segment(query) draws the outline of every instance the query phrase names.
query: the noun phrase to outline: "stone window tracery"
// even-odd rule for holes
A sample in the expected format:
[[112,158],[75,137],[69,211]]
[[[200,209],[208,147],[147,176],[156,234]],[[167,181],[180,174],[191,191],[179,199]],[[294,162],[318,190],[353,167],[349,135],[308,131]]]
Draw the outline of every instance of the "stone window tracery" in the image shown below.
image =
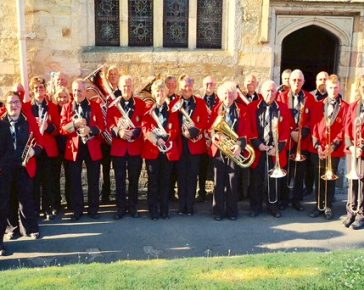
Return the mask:
[[119,0],[95,0],[95,42],[97,46],[120,46],[119,27]]
[[153,1],[147,0],[129,0],[128,10],[129,28],[129,46],[153,46]]
[[197,48],[221,48],[222,28],[222,0],[198,0],[197,5]]

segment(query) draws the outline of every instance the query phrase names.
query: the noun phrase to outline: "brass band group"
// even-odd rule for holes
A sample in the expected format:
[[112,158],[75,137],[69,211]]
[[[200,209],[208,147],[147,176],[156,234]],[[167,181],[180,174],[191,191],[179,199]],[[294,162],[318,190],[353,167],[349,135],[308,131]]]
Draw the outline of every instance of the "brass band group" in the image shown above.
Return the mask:
[[[283,71],[281,86],[271,80],[263,81],[258,94],[258,81],[254,75],[245,76],[244,84],[240,86],[232,81],[225,81],[218,87],[212,75],[203,78],[203,94],[196,95],[194,78],[186,75],[154,79],[142,92],[135,93],[133,77],[121,74],[116,66],[103,66],[85,78],[73,80],[69,93],[67,76],[60,72],[52,73],[48,83],[41,75],[30,78],[30,96],[25,95],[21,84],[5,94],[0,106],[0,255],[5,255],[4,236],[11,240],[23,235],[35,239],[39,238],[38,219],[52,220],[61,210],[61,192],[64,192],[67,208],[72,214],[72,219],[78,221],[85,213],[97,220],[100,201],[107,201],[110,196],[110,170],[114,170],[116,207],[113,217],[117,221],[125,216],[138,217],[138,187],[143,161],[148,175],[147,200],[149,217],[153,220],[170,218],[169,202],[177,182],[178,204],[177,215],[193,216],[195,199],[204,200],[206,196],[206,178],[213,176],[212,216],[217,221],[224,219],[234,220],[238,219],[238,202],[245,188],[250,204],[249,217],[254,218],[265,210],[278,219],[282,211],[289,206],[298,211],[304,210],[301,202],[305,194],[314,193],[315,207],[309,211],[311,217],[333,218],[332,206],[339,161],[348,154],[350,161],[347,176],[349,182],[347,216],[343,225],[356,230],[364,227],[363,196],[363,170],[364,74],[356,80],[356,100],[350,105],[342,98],[339,76],[321,72],[316,77],[316,90],[309,92],[303,91],[304,75],[299,69]],[[84,163],[87,171],[87,207],[85,207],[82,183],[82,170]],[[65,182],[60,182],[62,166],[64,170]]]

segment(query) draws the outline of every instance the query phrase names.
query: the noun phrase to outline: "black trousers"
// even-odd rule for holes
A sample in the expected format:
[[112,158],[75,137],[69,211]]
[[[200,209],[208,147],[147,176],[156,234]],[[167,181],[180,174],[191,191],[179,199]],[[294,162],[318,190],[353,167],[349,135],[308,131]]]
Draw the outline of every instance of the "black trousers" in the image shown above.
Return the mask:
[[274,164],[271,156],[268,156],[268,167],[267,164],[267,156],[264,152],[256,168],[251,168],[251,190],[249,193],[251,210],[256,211],[261,211],[263,206],[263,202],[265,199],[268,209],[277,208],[278,204],[283,181],[284,178],[270,178],[268,175],[268,170],[273,168]]
[[146,160],[147,169],[148,175],[148,201],[149,213],[152,218],[161,216],[164,217],[168,216],[169,212],[169,200],[170,178],[172,167],[172,163],[168,159],[165,154],[160,154],[158,158],[154,160]]
[[[138,184],[142,166],[142,158],[139,156],[131,156],[127,155],[123,157],[114,157],[112,158],[114,173],[115,171],[116,189],[116,197],[118,212],[124,215],[127,210],[130,214],[134,214],[137,212],[138,194]],[[126,190],[126,172],[128,172],[128,199],[125,198],[127,197]]]
[[309,194],[313,192],[313,186],[315,182],[314,168],[314,164],[313,164],[311,155],[313,155],[313,153],[306,151],[304,153],[307,159],[306,160],[305,180],[304,185],[305,183],[305,190],[306,194]]
[[[348,200],[346,205],[347,215],[350,216],[357,216],[361,218],[364,218],[364,178],[363,178],[359,180],[348,180],[349,185],[348,192]],[[361,171],[360,173],[358,172],[359,176],[361,174],[362,175],[364,171],[364,160],[362,157],[357,163],[359,168],[359,161],[360,163]],[[351,161],[349,164],[348,172],[350,172],[351,168]],[[360,204],[358,204],[359,199],[360,200]],[[359,183],[360,181],[360,185],[359,187]]]
[[241,168],[237,164],[231,160],[218,153],[213,159],[214,177],[215,186],[214,190],[213,207],[213,215],[221,218],[225,216],[229,217],[237,217],[238,213],[238,192],[240,177]]
[[103,178],[101,195],[105,198],[109,197],[110,193],[110,180],[111,160],[110,154],[111,148],[111,146],[107,144],[103,143],[101,149],[102,147],[103,158],[101,162],[102,168]]
[[48,157],[44,149],[38,157],[37,155],[37,169],[36,176],[34,182],[34,196],[36,208],[36,212],[39,214],[41,211],[47,214],[51,215],[52,213],[53,206],[55,203],[55,191],[56,173],[55,175],[57,164],[57,157]]
[[193,155],[185,151],[184,151],[177,165],[178,171],[178,185],[179,207],[179,211],[183,213],[193,213],[193,208],[196,191],[198,172],[199,174],[200,159],[201,155]]
[[72,209],[75,215],[79,215],[83,213],[84,209],[84,197],[82,187],[82,165],[84,161],[87,169],[88,197],[88,214],[96,214],[98,210],[99,206],[99,188],[100,166],[100,161],[93,161],[90,156],[88,148],[86,144],[81,144],[79,150],[78,155],[76,161],[69,161],[70,187],[71,185],[71,203]]
[[53,208],[58,209],[61,207],[61,171],[62,166],[63,166],[65,177],[64,192],[67,205],[67,208],[70,209],[71,207],[70,187],[69,164],[67,160],[62,155],[57,158],[57,160],[56,158],[54,175],[55,179],[55,185],[54,189],[55,195]]
[[14,169],[4,170],[0,175],[0,245],[3,241],[3,237],[5,233],[7,225],[8,223],[8,229],[13,232],[18,231],[22,235],[28,235],[31,233],[39,232],[37,217],[35,213],[33,194],[33,179],[28,174],[25,168],[20,166]]
[[207,154],[202,154],[201,156],[199,172],[199,179],[198,177],[199,183],[199,194],[203,199],[206,195],[206,180],[207,180],[213,176],[213,165],[212,158]]
[[[325,174],[326,170],[326,166],[327,160],[320,160],[317,154],[312,154],[312,160],[315,167],[314,173],[315,175],[315,182],[316,191],[315,189],[316,204],[319,208],[323,209],[326,205],[327,208],[332,208],[332,202],[335,191],[335,180],[329,180],[325,181],[320,177]],[[336,157],[332,157],[332,170],[334,174],[337,174],[338,165],[339,165],[340,158]],[[327,202],[325,206],[325,196],[327,200]],[[320,203],[318,202],[320,198]]]

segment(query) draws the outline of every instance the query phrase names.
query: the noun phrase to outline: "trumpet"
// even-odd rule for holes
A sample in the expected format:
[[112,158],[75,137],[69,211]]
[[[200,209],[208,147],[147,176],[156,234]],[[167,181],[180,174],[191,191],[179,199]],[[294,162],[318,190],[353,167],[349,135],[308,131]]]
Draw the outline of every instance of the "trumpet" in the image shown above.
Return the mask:
[[233,161],[239,166],[243,168],[246,168],[251,166],[255,159],[255,152],[251,145],[247,144],[245,149],[247,153],[247,157],[242,154],[236,156],[232,150],[232,147],[237,144],[239,137],[229,126],[227,122],[225,121],[223,116],[219,116],[215,121],[212,126],[212,127],[215,132],[219,137],[217,141],[215,138],[212,138],[212,141],[219,150],[224,153],[227,157]]
[[[186,111],[183,107],[183,100],[181,99],[174,104],[172,108],[172,112],[180,111],[183,116],[185,117],[182,127],[186,130],[190,129],[188,128],[196,127],[190,115]],[[194,138],[191,138],[190,140],[195,143],[201,140],[202,136],[201,131],[198,136]]]
[[22,163],[21,163],[23,167],[27,167],[26,166],[30,159],[31,158],[30,153],[30,149],[32,149],[35,145],[36,144],[35,139],[33,136],[33,132],[31,132],[29,136],[23,151],[21,157]]
[[357,192],[358,196],[357,198],[356,209],[351,209],[355,214],[358,213],[362,199],[361,184],[360,180],[364,177],[361,173],[361,162],[360,157],[356,157],[356,149],[357,147],[361,148],[363,144],[363,139],[361,135],[361,128],[362,120],[360,117],[356,117],[354,121],[354,129],[355,131],[353,143],[354,145],[354,151],[351,156],[351,167],[350,171],[346,176],[350,181],[350,188],[348,192],[348,200],[349,204],[353,206],[353,199],[352,195],[353,187],[353,180],[357,180],[358,187]]
[[[167,137],[168,135],[168,134],[164,128],[162,123],[160,121],[154,110],[155,108],[155,106],[154,105],[150,111],[151,117],[153,118],[157,125],[157,127],[154,127],[152,131],[155,136]],[[161,145],[157,145],[158,148],[160,152],[165,153],[171,150],[174,142],[170,141],[168,146],[165,144]]]

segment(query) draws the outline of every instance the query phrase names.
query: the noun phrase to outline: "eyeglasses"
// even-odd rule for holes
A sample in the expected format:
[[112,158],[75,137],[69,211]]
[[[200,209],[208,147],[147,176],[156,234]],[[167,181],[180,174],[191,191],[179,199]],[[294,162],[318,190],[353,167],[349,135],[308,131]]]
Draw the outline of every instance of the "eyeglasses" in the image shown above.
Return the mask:
[[42,85],[38,85],[40,86],[34,86],[34,88],[32,89],[36,90],[39,89],[37,90],[44,89],[46,88]]
[[18,100],[14,100],[16,101],[10,101],[6,103],[9,105],[20,105],[21,102]]

